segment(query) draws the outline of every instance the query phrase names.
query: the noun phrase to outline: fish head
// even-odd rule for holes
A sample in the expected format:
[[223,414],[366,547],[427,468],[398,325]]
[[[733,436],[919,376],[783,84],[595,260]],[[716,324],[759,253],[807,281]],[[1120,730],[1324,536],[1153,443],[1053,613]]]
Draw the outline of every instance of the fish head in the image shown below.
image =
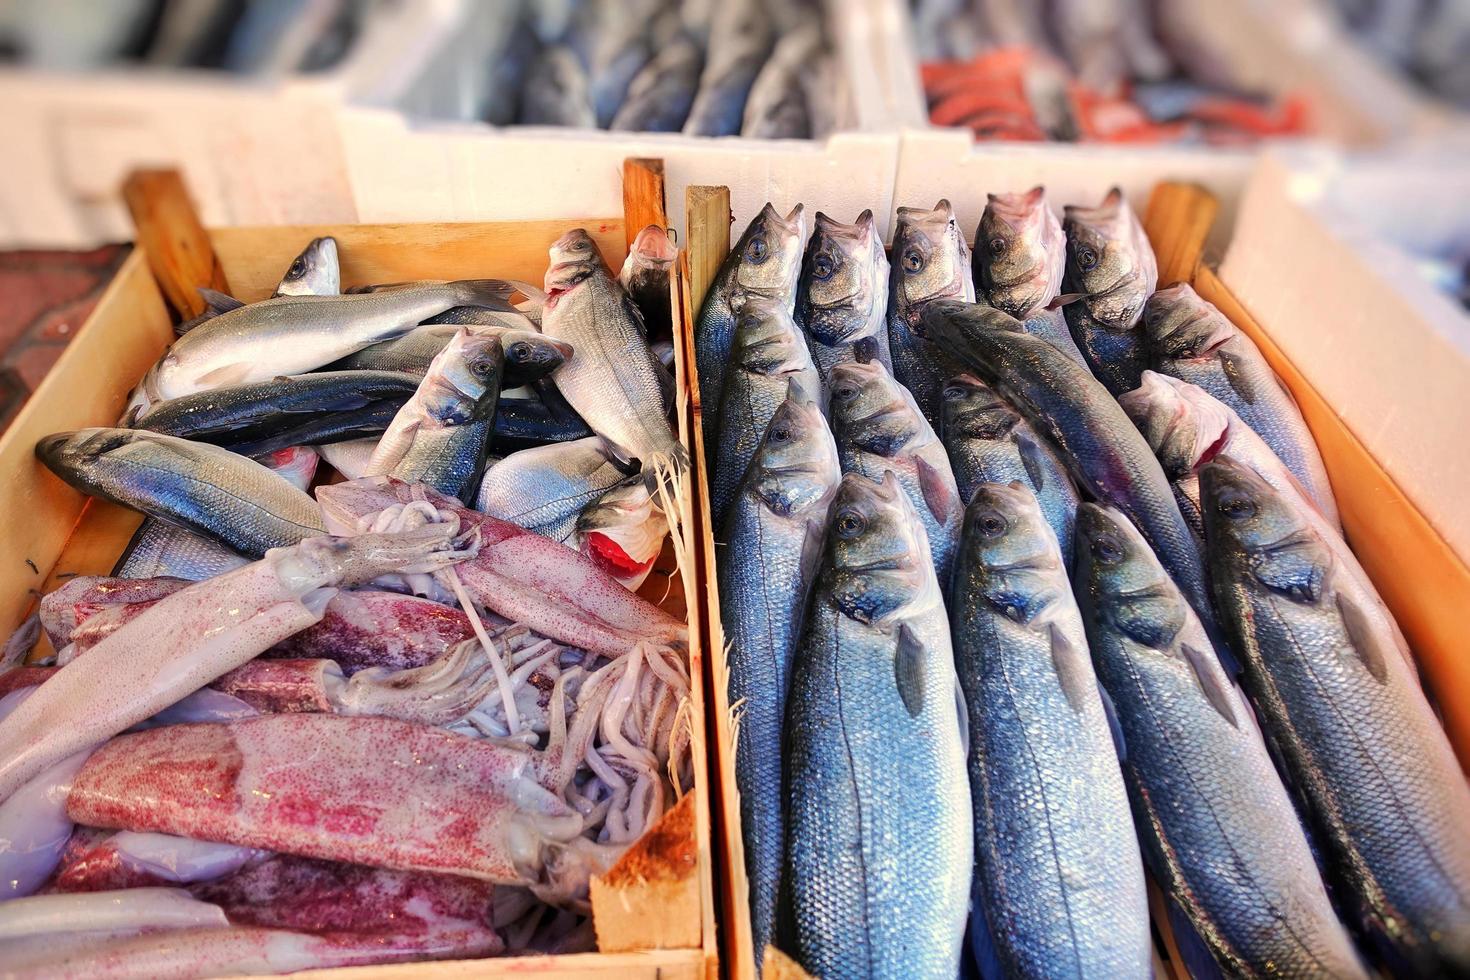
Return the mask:
[[900,309],[916,308],[920,304],[940,297],[974,301],[974,288],[971,273],[969,251],[950,203],[942,198],[933,209],[899,208],[892,257],[892,290]]
[[1184,360],[1206,358],[1237,334],[1236,328],[1218,309],[1197,295],[1189,284],[1181,283],[1155,292],[1145,304],[1142,320],[1144,331],[1152,350],[1159,360]]
[[418,392],[426,414],[445,425],[461,425],[487,418],[493,411],[498,398],[505,357],[500,335],[474,335],[462,327],[431,363]]
[[765,376],[800,371],[812,363],[801,331],[796,325],[783,299],[758,295],[750,296],[737,315],[735,332],[732,347],[734,361],[747,371]]
[[882,252],[874,231],[872,212],[867,209],[854,224],[839,223],[819,211],[815,217],[814,230],[806,251],[802,276],[807,304],[818,310],[843,309],[870,310],[876,301],[876,252]]
[[1149,370],[1144,370],[1139,387],[1118,397],[1118,402],[1146,440],[1170,479],[1176,480],[1195,472],[1201,465],[1227,449],[1232,433],[1233,412],[1198,386]]
[[836,607],[849,618],[881,628],[938,598],[927,537],[917,515],[893,472],[886,472],[881,483],[851,472],[842,477],[830,510],[823,572],[824,584]]
[[839,442],[888,458],[896,456],[925,434],[923,418],[911,394],[877,361],[866,362],[850,361],[835,365],[830,374],[829,414]]
[[973,375],[963,374],[950,379],[942,390],[942,424],[945,437],[992,442],[1005,439],[1021,420],[1019,414],[995,390]]
[[1009,484],[985,483],[978,486],[966,511],[956,576],[964,575],[994,609],[1019,622],[1031,622],[1044,609],[1063,596],[1064,570],[1056,537],[1031,489],[1018,481]]
[[835,491],[841,475],[835,444],[825,417],[814,402],[789,395],[775,411],[754,457],[746,479],[747,485],[770,511],[784,518],[823,509]]
[[314,238],[293,261],[277,288],[276,295],[337,295],[341,292],[340,265],[336,239],[330,236]]
[[1232,563],[1244,563],[1256,580],[1271,590],[1301,602],[1314,602],[1322,596],[1334,562],[1330,548],[1309,524],[1298,504],[1269,484],[1249,466],[1228,456],[1220,456],[1200,469],[1201,507],[1208,544]]
[[666,270],[670,268],[677,256],[678,250],[670,238],[666,229],[656,224],[650,224],[638,233],[633,243],[630,253],[639,267]]
[[621,581],[645,575],[657,558],[669,529],[663,510],[657,504],[645,478],[635,475],[616,486],[583,509],[575,525],[573,545],[609,573]]
[[573,353],[572,345],[551,338],[537,331],[529,329],[505,329],[498,332],[507,371],[514,367],[516,376],[526,383],[546,376],[570,359]]
[[799,203],[785,217],[781,216],[771,204],[767,203],[742,235],[736,246],[739,264],[736,273],[736,281],[739,288],[747,292],[790,296],[800,274],[805,226],[803,206]]
[[544,281],[548,307],[554,307],[556,299],[600,271],[604,271],[602,256],[595,242],[585,229],[575,228],[565,233],[552,244],[549,250],[550,262]]
[[975,249],[983,286],[991,304],[1013,316],[1024,318],[1042,307],[1059,291],[1065,259],[1064,239],[1059,220],[1046,201],[1044,187],[1038,186],[1023,194],[990,194],[976,234]]
[[1143,646],[1158,650],[1168,647],[1188,622],[1190,611],[1181,593],[1169,578],[1146,540],[1121,510],[1094,503],[1082,503],[1077,510],[1074,582],[1080,604],[1091,610],[1094,616]]
[[127,451],[140,437],[139,431],[119,428],[89,428],[80,430],[49,435],[39,440],[35,448],[36,456],[58,475],[62,475],[67,481],[91,492],[97,485],[94,480],[97,466],[109,458]]
[[1156,284],[1157,270],[1154,255],[1136,217],[1119,188],[1114,187],[1098,208],[1067,206],[1065,225],[1067,244],[1067,278],[1073,291],[1084,294],[1090,312],[1099,320],[1131,326],[1140,316],[1144,303]]

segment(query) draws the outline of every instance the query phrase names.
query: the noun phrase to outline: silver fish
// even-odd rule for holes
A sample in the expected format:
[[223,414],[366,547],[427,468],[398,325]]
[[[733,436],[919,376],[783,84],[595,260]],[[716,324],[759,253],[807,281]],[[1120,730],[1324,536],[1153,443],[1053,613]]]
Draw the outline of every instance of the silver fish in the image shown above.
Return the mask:
[[807,335],[812,356],[822,377],[824,399],[831,367],[841,361],[854,359],[854,345],[865,338],[872,338],[876,359],[891,371],[887,318],[890,267],[883,243],[877,231],[871,210],[864,210],[852,224],[843,224],[818,211],[803,261],[796,304],[796,318]]
[[576,53],[564,45],[547,46],[530,68],[523,92],[519,120],[520,124],[590,129],[597,128],[597,118],[592,98],[590,80],[582,61]]
[[1066,240],[1060,221],[1047,202],[1044,187],[1038,186],[1025,193],[990,194],[976,232],[973,265],[976,290],[991,305],[1023,321],[1041,311],[1060,294],[1066,261]]
[[1117,755],[1092,665],[1081,618],[1056,539],[1033,494],[1021,484],[984,483],[978,487],[968,509],[949,599],[955,662],[970,721],[968,762],[974,818],[976,908],[972,930],[981,963],[995,958],[1009,977],[1071,976],[1146,977],[1151,973],[1149,919],[1142,864]]
[[[460,328],[450,323],[428,325],[420,325],[401,337],[371,345],[323,368],[328,371],[394,371],[423,376],[436,356],[445,348]],[[473,324],[472,334],[499,337],[505,354],[505,370],[503,386],[507,390],[529,384],[548,375],[573,355],[571,346],[548,338],[534,329],[519,329]],[[465,307],[459,309],[474,310],[479,308]]]
[[612,119],[609,128],[614,131],[657,132],[677,133],[682,129],[689,116],[697,90],[704,59],[702,47],[690,37],[681,36],[660,47],[629,84],[626,99]]
[[829,413],[843,473],[859,473],[877,481],[887,472],[894,473],[926,532],[938,580],[947,583],[962,524],[964,511],[948,456],[911,394],[878,363],[844,362],[833,369]]
[[627,478],[584,507],[579,514],[569,543],[630,590],[637,591],[649,576],[668,536],[669,526],[667,518],[644,477],[636,476]]
[[965,753],[949,625],[922,526],[894,476],[886,474],[882,485],[852,472],[843,478],[831,508],[826,544],[793,662],[784,742],[788,824],[784,892],[790,910],[788,951],[809,974],[829,978],[954,978],[958,971],[972,875],[971,805],[966,784]]
[[319,296],[338,295],[341,290],[340,265],[336,240],[329,236],[314,238],[293,261],[275,291],[274,296],[296,295],[315,295]]
[[949,201],[941,199],[932,210],[899,208],[895,233],[887,317],[894,376],[907,387],[932,426],[940,425],[942,410],[942,387],[948,379],[966,370],[962,364],[931,341],[924,331],[923,310],[934,301],[945,298],[973,302],[975,295],[969,251]]
[[83,492],[112,501],[216,539],[245,556],[257,559],[271,548],[288,546],[325,533],[320,510],[312,499],[281,476],[261,464],[223,448],[144,431],[109,428],[94,428],[48,436],[37,443],[36,455],[62,479]]
[[738,316],[730,368],[725,375],[725,388],[721,399],[710,492],[713,527],[720,528],[744,478],[747,469],[775,411],[788,396],[804,402],[820,403],[820,380],[802,334],[782,300],[756,296],[749,298]]
[[1155,370],[1199,387],[1229,407],[1259,435],[1298,480],[1325,515],[1337,523],[1336,503],[1320,452],[1296,404],[1254,343],[1208,302],[1200,298],[1187,283],[1155,292],[1144,308],[1143,328],[1150,347],[1149,364]]
[[373,437],[322,445],[316,447],[322,459],[348,480],[357,480],[367,475],[373,453],[378,445],[379,438]]
[[570,36],[573,46],[581,55],[590,79],[589,89],[597,128],[607,128],[626,99],[630,83],[653,55],[653,39],[649,28],[659,11],[662,0],[585,0],[573,25]]
[[518,451],[495,463],[486,470],[475,505],[476,509],[488,515],[506,520],[559,541],[565,541],[571,536],[583,509],[628,477],[628,473],[616,461],[601,437],[593,437]]
[[648,225],[636,236],[618,276],[618,281],[640,311],[643,322],[651,341],[671,337],[673,328],[671,305],[670,274],[678,252],[665,229],[657,225]]
[[727,0],[716,8],[710,34],[706,61],[692,107],[683,128],[684,134],[694,136],[731,136],[740,134],[746,104],[753,84],[770,54],[775,41],[775,34],[767,6],[762,0]]
[[768,139],[806,139],[813,135],[813,121],[807,102],[807,88],[803,79],[820,57],[823,46],[821,23],[809,23],[779,37],[770,56],[752,83],[744,109],[740,135],[745,138]]
[[1310,847],[1247,704],[1226,673],[1202,625],[1141,534],[1120,511],[1088,503],[1078,509],[1077,569],[1073,577],[1098,677],[1114,708],[1121,735],[1123,768],[1144,853],[1165,896],[1172,926],[1191,975],[1206,975],[1211,965],[1227,976],[1292,976],[1365,977],[1352,945],[1329,901]]
[[1067,323],[1092,372],[1115,396],[1136,387],[1142,370],[1148,366],[1146,344],[1138,327],[1145,303],[1156,287],[1158,274],[1155,255],[1140,222],[1119,188],[1114,187],[1096,208],[1066,205],[1064,226],[1067,236],[1068,259],[1064,287],[1075,299],[1064,307]]

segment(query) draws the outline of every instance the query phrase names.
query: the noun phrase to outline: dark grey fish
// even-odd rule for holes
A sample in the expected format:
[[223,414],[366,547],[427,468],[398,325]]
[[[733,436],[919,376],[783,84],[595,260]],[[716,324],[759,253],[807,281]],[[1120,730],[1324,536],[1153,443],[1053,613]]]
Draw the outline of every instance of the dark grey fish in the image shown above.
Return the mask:
[[752,86],[770,54],[776,39],[768,10],[763,0],[729,0],[716,8],[706,60],[695,99],[683,128],[684,134],[694,136],[734,136],[740,133],[746,105]]
[[631,82],[653,55],[652,21],[659,12],[661,0],[585,0],[574,21],[569,37],[573,47],[581,56],[589,76],[589,90],[597,127],[607,129],[624,102]]
[[[448,345],[459,329],[452,324],[461,322],[476,326],[472,333],[499,337],[505,354],[504,389],[517,388],[547,377],[573,354],[571,345],[554,340],[533,329],[513,329],[482,324],[472,313],[463,317],[419,326],[402,337],[372,345],[327,366],[323,371],[374,371],[403,372],[422,378],[435,357]],[[476,311],[475,307],[462,307],[457,310]]]
[[1242,680],[1306,807],[1329,874],[1351,916],[1363,923],[1390,974],[1409,976],[1463,976],[1470,972],[1470,790],[1443,731],[1410,666],[1399,654],[1394,630],[1375,611],[1382,603],[1370,585],[1346,568],[1338,551],[1294,502],[1247,467],[1223,456],[1200,469],[1202,501],[1214,589],[1224,624],[1243,667]]
[[1351,943],[1329,901],[1310,847],[1247,704],[1226,673],[1201,623],[1130,520],[1117,510],[1085,503],[1078,511],[1077,565],[1074,580],[1099,681],[1110,699],[1121,735],[1123,769],[1146,858],[1164,895],[1173,929],[1191,975],[1207,975],[1211,964],[1226,976],[1366,977]]
[[618,281],[639,310],[650,341],[655,342],[671,338],[673,330],[670,285],[671,270],[678,253],[666,230],[658,225],[648,225],[635,238],[619,274]]
[[530,68],[522,96],[519,120],[521,124],[593,129],[598,125],[587,71],[578,55],[567,46],[559,44],[546,47]]
[[36,445],[37,456],[62,479],[83,492],[112,501],[216,539],[249,558],[260,558],[269,548],[289,546],[325,533],[320,510],[312,499],[281,476],[261,464],[223,448],[156,433],[126,429],[96,428],[47,436]]
[[858,342],[871,337],[872,357],[892,371],[887,324],[889,265],[883,242],[877,231],[871,210],[864,210],[852,224],[843,224],[818,211],[803,261],[796,304],[796,319],[807,335],[812,356],[820,373],[825,394],[832,366],[842,361],[855,359],[854,348]]
[[682,36],[660,48],[629,84],[626,100],[613,117],[609,129],[616,131],[655,132],[680,132],[688,118],[695,98],[704,61],[703,51],[699,44],[687,36]]
[[812,114],[807,101],[807,87],[803,77],[815,68],[823,48],[821,23],[808,23],[779,36],[772,52],[751,86],[744,110],[740,136],[758,139],[808,139],[815,133]]
[[1032,493],[1021,484],[984,483],[977,487],[967,513],[949,599],[955,662],[970,721],[968,763],[974,819],[976,908],[972,925],[979,961],[997,960],[1005,977],[1149,977],[1152,968],[1149,917],[1142,863],[1107,715],[1098,691],[1083,626],[1057,542]]
[[492,447],[498,455],[507,455],[520,450],[550,443],[566,442],[591,436],[592,431],[575,411],[560,396],[553,384],[549,384],[550,392],[541,388],[542,383],[537,385],[538,397],[502,397],[498,403],[492,438]]

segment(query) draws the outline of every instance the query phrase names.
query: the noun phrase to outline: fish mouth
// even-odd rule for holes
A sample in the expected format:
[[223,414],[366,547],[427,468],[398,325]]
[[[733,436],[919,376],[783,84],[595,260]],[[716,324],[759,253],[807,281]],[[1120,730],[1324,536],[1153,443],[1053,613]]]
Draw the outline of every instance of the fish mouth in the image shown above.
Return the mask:
[[919,565],[918,560],[910,555],[902,555],[895,557],[879,559],[867,563],[844,566],[844,570],[853,573],[890,572],[900,572],[904,573],[913,572]]

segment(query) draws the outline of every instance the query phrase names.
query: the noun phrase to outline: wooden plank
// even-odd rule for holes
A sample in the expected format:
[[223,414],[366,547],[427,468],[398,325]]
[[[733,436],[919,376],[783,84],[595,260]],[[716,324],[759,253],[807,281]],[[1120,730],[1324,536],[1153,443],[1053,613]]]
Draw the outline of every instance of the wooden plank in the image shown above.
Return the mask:
[[196,288],[203,286],[229,293],[229,284],[178,171],[142,169],[132,172],[123,183],[123,196],[137,231],[137,244],[146,252],[150,266],[169,304],[183,320],[204,313],[205,305]]
[[[732,220],[729,188],[692,185],[686,188],[686,221],[685,252],[692,257],[688,264],[690,309],[692,316],[696,318],[705,296],[730,248],[730,228]],[[694,395],[695,405],[699,405],[699,395],[696,388]]]
[[431,977],[437,980],[492,976],[533,977],[537,980],[578,980],[585,977],[629,978],[633,980],[696,980],[701,976],[698,950],[662,950],[632,953],[518,957],[495,960],[469,960],[438,962],[422,962],[309,971],[298,975],[316,980],[408,980],[412,978]]
[[[607,874],[591,878],[591,897],[599,951],[622,952],[638,949],[693,948],[700,946],[702,917],[695,832],[695,796],[688,793],[619,858]],[[647,914],[653,908],[660,910],[656,916]]]
[[625,241],[630,250],[639,231],[650,225],[667,228],[664,170],[664,160],[655,158],[627,158],[623,166],[623,200],[625,220]]
[[1212,193],[1198,184],[1165,181],[1157,186],[1150,197],[1144,218],[1144,225],[1156,254],[1159,270],[1158,283],[1161,287],[1193,280],[1202,260],[1205,242],[1218,214],[1220,204]]

